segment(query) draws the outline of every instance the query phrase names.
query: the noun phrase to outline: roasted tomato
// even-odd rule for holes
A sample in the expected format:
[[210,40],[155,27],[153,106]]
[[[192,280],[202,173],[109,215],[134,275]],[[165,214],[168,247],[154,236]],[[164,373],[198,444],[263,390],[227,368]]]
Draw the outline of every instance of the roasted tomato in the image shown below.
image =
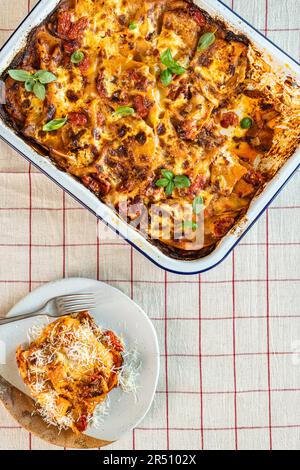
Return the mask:
[[73,24],[71,18],[71,13],[68,11],[59,11],[57,18],[57,34],[63,38],[70,40],[78,40],[88,25],[88,19],[84,17],[80,19]]
[[239,124],[239,120],[237,115],[233,112],[226,112],[228,113],[224,113],[221,118],[221,122],[220,123],[223,128],[227,128],[231,126],[236,126]]
[[80,18],[77,22],[72,24],[67,35],[70,40],[74,40],[81,36],[88,25],[88,19],[83,17],[84,18]]
[[75,39],[74,41],[70,41],[64,42],[64,50],[69,54],[71,54],[77,50],[78,50],[79,46],[78,42]]
[[133,101],[134,107],[138,115],[142,118],[144,118],[148,116],[150,108],[150,104],[147,99],[140,95],[138,95],[134,97]]
[[206,20],[204,16],[196,7],[192,7],[190,11],[191,11],[192,16],[199,26],[201,27],[205,26],[206,22]]
[[71,26],[71,16],[70,12],[66,11],[61,11],[58,13],[57,26],[57,33],[61,36],[66,36],[70,30]]
[[190,194],[194,194],[196,195],[200,190],[204,189],[207,183],[206,177],[203,175],[198,175],[192,183],[188,190],[188,191]]
[[124,348],[120,341],[117,337],[114,332],[110,331],[105,331],[104,333],[109,339],[109,341],[117,351],[121,352],[124,351]]
[[77,428],[79,432],[84,432],[87,428],[88,423],[87,421],[87,417],[84,415],[82,415],[78,420],[76,423],[76,428]]
[[72,112],[68,114],[68,120],[71,124],[79,126],[84,126],[87,124],[88,120],[86,115],[82,112]]
[[144,91],[146,89],[147,83],[147,76],[146,78],[143,74],[138,71],[134,70],[130,70],[128,73],[129,79],[132,80],[133,83],[133,87],[138,90]]
[[89,55],[85,55],[84,59],[78,64],[78,67],[83,74],[87,72],[90,66],[90,60],[88,56]]

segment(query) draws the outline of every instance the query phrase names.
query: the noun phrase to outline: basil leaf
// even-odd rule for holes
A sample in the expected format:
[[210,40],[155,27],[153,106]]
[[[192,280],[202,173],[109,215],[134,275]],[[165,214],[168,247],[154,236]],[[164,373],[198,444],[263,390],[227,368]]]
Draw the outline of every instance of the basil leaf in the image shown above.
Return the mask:
[[46,94],[46,90],[44,85],[38,82],[36,82],[33,87],[33,92],[37,98],[38,98],[42,101],[44,101]]
[[174,64],[174,60],[172,56],[172,54],[170,48],[169,48],[163,53],[162,54],[160,58],[162,63],[162,64],[166,66],[168,68],[173,66]]
[[74,64],[78,64],[82,62],[84,58],[85,57],[83,52],[79,50],[76,50],[71,56],[71,62]]
[[193,208],[193,212],[198,215],[199,214],[200,214],[203,208],[203,198],[200,196],[196,196],[194,199],[192,206]]
[[174,181],[169,181],[168,185],[166,187],[165,192],[167,196],[173,195],[172,194],[175,186],[173,182]]
[[183,224],[185,229],[189,229],[190,228],[194,231],[198,228],[198,224],[192,221],[184,221]]
[[181,74],[185,73],[186,69],[181,66],[176,62],[174,60],[174,63],[172,67],[169,67],[169,70],[174,74],[179,75],[183,75]]
[[203,51],[205,50],[211,45],[215,42],[216,38],[215,33],[211,32],[210,32],[203,34],[200,38],[197,49],[199,51]]
[[191,183],[189,178],[187,176],[183,175],[178,175],[180,176],[175,176],[174,181],[176,188],[186,188],[190,187]]
[[25,83],[25,90],[28,92],[32,92],[33,90],[33,88],[35,84],[35,80],[33,79],[28,79]]
[[63,118],[57,119],[50,121],[43,126],[43,131],[50,132],[50,131],[54,131],[59,129],[65,125],[67,121],[67,117]]
[[137,27],[137,25],[133,22],[129,24],[129,29],[131,30],[135,30]]
[[161,173],[165,179],[172,180],[174,177],[174,173],[172,171],[164,169],[163,170],[162,168]]
[[177,62],[177,61],[173,59],[172,54],[170,48],[168,48],[161,56],[160,58],[162,63],[168,68],[170,72],[174,74],[179,75],[183,74],[185,72],[185,68],[181,67]]
[[168,69],[166,69],[161,72],[160,77],[162,83],[164,87],[166,87],[172,82],[173,76],[172,72]]
[[46,70],[40,70],[34,74],[33,78],[37,79],[41,84],[48,84],[53,82],[57,80],[57,77],[53,74],[50,72]]
[[135,110],[131,107],[127,106],[122,106],[118,108],[117,109],[113,114],[117,116],[129,116],[135,114]]
[[10,77],[17,81],[26,82],[26,81],[31,79],[32,77],[32,76],[29,72],[22,70],[9,70],[8,73]]
[[165,187],[169,184],[169,180],[167,178],[164,178],[157,180],[155,184],[158,187]]

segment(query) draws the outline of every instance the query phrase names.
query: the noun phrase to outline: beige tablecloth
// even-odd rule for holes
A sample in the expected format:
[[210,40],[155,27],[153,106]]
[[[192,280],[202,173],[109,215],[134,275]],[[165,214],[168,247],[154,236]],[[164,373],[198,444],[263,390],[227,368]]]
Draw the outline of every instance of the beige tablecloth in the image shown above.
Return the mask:
[[[135,431],[129,433],[109,448],[114,449],[284,449],[300,449],[300,358],[297,353],[300,349],[300,248],[300,172],[295,176],[271,207],[227,260],[217,268],[200,276],[186,277],[165,273],[112,233],[108,236],[101,223],[66,195],[44,176],[31,167],[7,145],[0,143],[0,314],[4,314],[16,301],[41,284],[65,276],[82,276],[101,279],[119,288],[142,306],[152,320],[159,336],[161,356],[161,371],[157,393],[151,411]],[[226,0],[232,7],[298,60],[300,48],[300,0]],[[0,449],[44,449],[52,448],[23,429],[0,407]],[[0,42],[4,41],[17,26],[34,2],[29,0],[0,0]],[[101,234],[97,240],[97,224]]]

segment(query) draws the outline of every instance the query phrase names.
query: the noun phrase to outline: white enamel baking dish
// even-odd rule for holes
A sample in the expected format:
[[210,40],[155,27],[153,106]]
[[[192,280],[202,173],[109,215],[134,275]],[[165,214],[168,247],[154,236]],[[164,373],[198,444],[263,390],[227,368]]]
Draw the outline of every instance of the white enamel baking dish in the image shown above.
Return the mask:
[[[226,236],[211,254],[198,260],[186,261],[173,259],[164,254],[114,213],[114,211],[101,202],[87,189],[80,183],[67,174],[57,169],[50,160],[40,155],[35,151],[9,128],[0,118],[0,137],[21,154],[36,167],[50,178],[90,211],[123,237],[133,246],[151,261],[165,270],[181,274],[194,274],[206,271],[214,267],[224,260],[265,210],[300,166],[300,149],[289,159],[276,176],[267,186],[263,192],[253,201],[241,226]],[[271,57],[275,67],[286,70],[289,74],[300,80],[300,68],[299,64],[231,10],[219,0],[197,0],[194,2],[213,15],[217,15],[237,29],[244,33],[263,51]],[[43,21],[59,2],[59,0],[40,0],[40,1],[2,48],[0,52],[0,75],[8,66],[16,54],[25,44],[28,33],[36,26]]]

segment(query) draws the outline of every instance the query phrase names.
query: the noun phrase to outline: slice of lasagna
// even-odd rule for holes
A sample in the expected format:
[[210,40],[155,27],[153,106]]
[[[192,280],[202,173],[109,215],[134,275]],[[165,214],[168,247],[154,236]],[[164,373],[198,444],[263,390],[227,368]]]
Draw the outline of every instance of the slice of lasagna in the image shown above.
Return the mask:
[[76,315],[62,317],[46,326],[37,339],[30,343],[26,349],[19,347],[16,353],[17,363],[22,379],[29,388],[32,396],[36,403],[38,411],[48,424],[58,426],[61,430],[70,428],[76,433],[83,432],[92,418],[97,405],[104,401],[111,390],[118,386],[118,374],[123,362],[122,352],[123,348],[121,340],[111,331],[101,331],[88,312],[82,312]]

